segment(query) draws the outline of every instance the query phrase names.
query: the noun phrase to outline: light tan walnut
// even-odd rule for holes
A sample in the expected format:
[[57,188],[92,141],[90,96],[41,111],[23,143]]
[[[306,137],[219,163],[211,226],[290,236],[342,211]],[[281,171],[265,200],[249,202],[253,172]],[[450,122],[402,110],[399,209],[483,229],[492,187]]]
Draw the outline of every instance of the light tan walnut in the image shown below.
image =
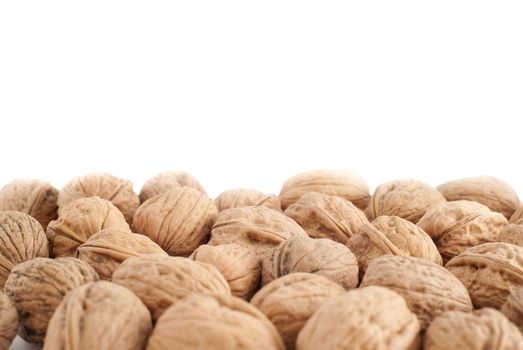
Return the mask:
[[265,194],[262,192],[251,189],[238,188],[227,190],[221,193],[214,201],[217,207],[218,211],[221,211],[232,208],[236,208],[248,206],[264,206],[281,212],[281,204],[280,199],[278,196],[271,194]]
[[17,331],[18,317],[17,311],[14,305],[7,295],[1,292],[0,293],[0,350],[7,350],[11,344],[16,335]]
[[347,240],[359,230],[368,220],[363,212],[350,202],[340,197],[328,195],[316,192],[307,192],[294,203],[287,207],[284,214],[296,221],[307,233],[310,237],[317,238],[328,238],[346,244]]
[[126,350],[140,350],[144,349],[148,338],[152,330],[151,317],[147,309],[137,296],[127,289],[116,284],[104,281],[98,281],[85,284],[66,295],[54,313],[49,323],[43,349],[48,350],[63,350],[94,349],[107,350],[111,349]]
[[351,289],[357,287],[358,283],[358,263],[356,258],[352,252],[342,244],[328,239],[315,239],[307,237],[292,237],[269,251],[262,257],[262,284],[265,285],[280,277],[291,273],[300,272],[313,273],[324,277],[340,285],[346,289]]
[[328,300],[345,292],[345,291],[340,285],[321,276],[308,273],[293,273],[279,278],[271,282],[258,291],[251,300],[251,304],[264,313],[275,326],[282,337],[287,349],[294,349],[297,336],[299,332],[303,327],[307,320]]
[[517,326],[523,334],[523,287],[513,290],[507,298],[500,311],[512,322]]
[[523,224],[508,224],[502,229],[498,236],[497,241],[501,242],[514,244],[523,247]]
[[147,350],[157,350],[174,349],[181,350],[204,349],[227,349],[248,350],[252,349],[269,350],[285,350],[284,345],[276,329],[266,317],[253,306],[241,299],[232,296],[192,294],[169,308],[158,320],[151,336],[148,341]]
[[192,188],[183,186],[154,197],[142,204],[136,212],[133,224],[134,231],[148,236],[170,255],[188,256],[199,246],[207,241],[212,226],[217,216],[217,210],[212,200],[204,194]]
[[172,190],[179,187],[185,186],[193,188],[197,190],[203,194],[207,194],[202,185],[189,173],[182,171],[168,171],[159,174],[151,178],[144,183],[140,192],[139,197],[142,203],[155,196]]
[[202,263],[185,258],[156,255],[144,255],[137,257],[133,257],[126,260],[114,271],[112,281],[125,287],[134,292],[144,303],[149,308],[154,322],[170,306],[190,294],[198,292],[209,294],[223,294],[230,295],[230,288],[226,280],[216,268],[210,264]]
[[313,350],[320,349],[329,350],[340,349],[363,350],[378,350],[389,349],[404,350],[418,349],[420,342],[420,326],[416,317],[409,309],[404,299],[396,293],[388,289],[375,286],[371,286],[350,291],[328,301],[319,308],[307,322],[299,334],[296,345],[298,350]]

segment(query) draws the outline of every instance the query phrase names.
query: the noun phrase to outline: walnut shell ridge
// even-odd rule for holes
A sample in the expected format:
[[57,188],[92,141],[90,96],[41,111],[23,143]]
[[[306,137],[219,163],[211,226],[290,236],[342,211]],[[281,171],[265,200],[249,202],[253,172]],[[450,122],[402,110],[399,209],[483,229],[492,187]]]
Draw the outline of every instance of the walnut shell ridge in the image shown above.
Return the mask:
[[516,224],[523,224],[523,206],[519,206],[512,215],[509,220],[509,223]]
[[167,171],[156,175],[147,180],[143,185],[138,197],[142,203],[155,196],[172,190],[178,187],[187,186],[197,190],[203,194],[207,194],[202,185],[189,173],[182,171]]
[[523,287],[521,287],[511,292],[511,293],[507,298],[500,311],[514,324],[518,327],[523,335]]
[[498,236],[497,241],[507,243],[518,245],[523,247],[523,224],[508,224],[502,229]]
[[17,333],[18,316],[17,311],[14,305],[7,295],[0,291],[0,350],[7,350],[11,344]]
[[265,194],[257,190],[241,188],[237,188],[224,191],[214,200],[215,203],[219,212],[228,209],[249,206],[264,206],[282,212],[280,199],[278,196],[271,194]]

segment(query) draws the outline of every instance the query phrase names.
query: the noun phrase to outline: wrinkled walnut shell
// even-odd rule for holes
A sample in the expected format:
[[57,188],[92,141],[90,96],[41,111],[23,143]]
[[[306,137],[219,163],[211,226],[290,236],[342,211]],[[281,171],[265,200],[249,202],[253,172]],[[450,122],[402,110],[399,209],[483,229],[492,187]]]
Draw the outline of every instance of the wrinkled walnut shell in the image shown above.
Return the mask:
[[523,206],[519,206],[515,211],[510,218],[509,223],[516,224],[523,224]]
[[146,181],[142,187],[139,196],[141,203],[157,195],[165,193],[179,187],[185,186],[193,188],[197,190],[203,194],[207,194],[203,187],[193,176],[186,172],[182,171],[169,171],[158,174]]
[[7,350],[11,344],[16,335],[17,331],[18,317],[17,311],[14,305],[7,295],[1,292],[0,293],[0,350]]
[[281,212],[281,204],[280,199],[278,196],[271,194],[265,194],[259,191],[250,189],[238,188],[224,191],[214,200],[215,203],[219,212],[228,209],[249,206],[264,206]]
[[511,293],[507,298],[500,311],[513,323],[517,326],[523,334],[523,287],[521,287],[511,292]]
[[518,245],[523,247],[523,224],[508,224],[502,229],[498,236],[497,241],[507,243]]

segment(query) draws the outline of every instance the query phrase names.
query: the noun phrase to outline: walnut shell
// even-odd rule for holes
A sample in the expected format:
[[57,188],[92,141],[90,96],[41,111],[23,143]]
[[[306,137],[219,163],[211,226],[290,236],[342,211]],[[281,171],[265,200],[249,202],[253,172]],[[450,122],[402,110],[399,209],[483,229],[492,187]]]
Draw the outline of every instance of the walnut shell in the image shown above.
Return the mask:
[[232,295],[248,300],[254,293],[260,284],[261,272],[261,267],[258,257],[249,249],[243,246],[236,244],[226,244],[217,246],[203,245],[196,249],[189,258],[196,261],[210,264],[216,267],[222,274],[229,285]]
[[514,244],[523,247],[523,224],[508,224],[502,229],[497,238],[497,241],[501,242]]
[[96,196],[111,201],[115,207],[119,209],[124,216],[127,222],[131,225],[134,214],[140,203],[138,196],[134,193],[132,183],[128,180],[122,179],[109,174],[103,174],[91,174],[75,178],[68,182],[59,193],[58,197],[59,215],[61,215],[61,209],[71,202],[80,198]]
[[152,198],[141,205],[136,212],[133,224],[134,231],[148,236],[170,255],[188,256],[199,246],[207,240],[218,211],[211,199],[204,194],[192,188],[183,186],[172,190]]
[[181,350],[204,349],[229,349],[248,350],[252,349],[269,350],[284,350],[284,346],[280,336],[269,320],[259,311],[254,307],[241,299],[232,296],[193,294],[181,300],[169,308],[165,312],[158,320],[147,346],[147,350],[157,350],[174,349]]
[[186,258],[155,255],[154,254],[128,258],[113,272],[112,281],[133,291],[144,303],[150,310],[153,320],[157,320],[160,315],[170,306],[191,293],[199,292],[209,294],[230,294],[230,289],[225,279],[215,267],[209,264],[197,262]]
[[424,342],[424,350],[443,350],[456,349],[479,350],[489,349],[490,350],[519,350],[523,349],[523,337],[515,326],[509,322],[507,318],[497,310],[485,308],[471,312],[449,311],[438,317],[433,321],[427,331]]
[[370,197],[368,184],[358,175],[349,171],[337,170],[325,170],[313,170],[300,173],[290,178],[284,183],[280,193],[282,208],[285,209],[296,201],[304,194],[312,191],[341,197],[351,202],[360,209],[366,208]]
[[520,204],[517,194],[507,183],[494,177],[488,176],[479,176],[450,181],[436,187],[448,201],[465,200],[475,201],[485,205],[493,211],[502,213],[508,219]]
[[19,335],[28,342],[41,345],[44,339],[49,321],[66,293],[86,283],[98,280],[98,275],[88,264],[76,258],[69,257],[56,259],[42,258],[36,258],[17,265],[13,269],[7,280],[4,288],[6,293],[14,303],[18,311],[20,319],[18,331]]
[[149,335],[152,330],[151,316],[142,302],[129,290],[116,284],[104,281],[98,281],[85,284],[68,293],[59,305],[49,323],[43,349],[48,350],[63,350],[92,349],[107,350],[111,349],[126,350],[140,350],[144,349]]
[[0,293],[0,350],[7,350],[11,344],[16,335],[17,331],[18,317],[17,311],[14,305],[7,295],[1,292]]
[[371,261],[361,283],[361,287],[375,285],[389,288],[403,297],[406,301],[411,311],[415,313],[419,319],[422,330],[426,329],[435,317],[449,310],[455,310],[467,312],[472,311],[473,307],[468,291],[459,280],[442,266],[420,258],[388,255],[379,257]]
[[101,279],[110,280],[113,273],[120,264],[125,260],[130,257],[148,254],[153,254],[168,255],[160,247],[146,236],[113,229],[104,229],[91,237],[77,249],[77,257],[92,266]]
[[297,336],[299,332],[303,327],[306,322],[316,311],[322,305],[328,300],[343,293],[345,291],[340,285],[321,276],[308,273],[293,273],[279,278],[269,283],[256,293],[250,302],[266,315],[269,320],[273,323],[282,337],[287,349],[294,349]]
[[406,220],[396,216],[380,216],[368,224],[365,224],[356,235],[352,236],[347,243],[347,247],[357,256],[360,272],[362,277],[370,261],[375,258],[384,255],[411,256],[419,257],[441,265],[442,259],[435,245],[428,235],[421,228]]
[[50,221],[57,218],[57,202],[58,190],[53,187],[50,183],[38,180],[30,179],[25,180],[14,180],[3,187],[0,191],[0,211],[10,210],[23,212],[35,218],[42,226],[45,230]]
[[307,322],[299,334],[296,345],[298,350],[328,349],[377,350],[387,349],[408,350],[419,348],[420,340],[420,326],[416,317],[409,309],[404,299],[396,293],[388,289],[375,286],[371,286],[350,291],[328,301],[319,308]]
[[278,196],[271,194],[265,194],[262,192],[256,190],[239,188],[223,191],[214,201],[219,212],[228,209],[249,206],[264,206],[282,212],[280,199]]
[[368,220],[363,212],[350,202],[340,197],[328,195],[316,192],[307,192],[285,210],[284,214],[296,221],[307,233],[310,237],[317,238],[328,238],[346,244],[347,240],[359,230]]
[[75,256],[77,248],[88,240],[93,235],[101,230],[109,228],[119,230],[131,232],[129,226],[121,212],[109,201],[98,197],[79,198],[61,209],[60,216],[58,219],[50,222],[47,229],[47,237],[49,241],[51,256],[56,257]]
[[142,203],[153,197],[170,191],[179,187],[186,186],[197,190],[203,194],[207,195],[207,193],[201,184],[189,173],[182,171],[166,171],[168,172],[163,172],[147,180],[143,185],[138,197]]
[[430,208],[435,205],[445,201],[445,199],[438,190],[420,181],[419,180],[398,180],[385,183],[378,186],[375,191],[370,200],[369,205],[366,210],[367,215],[370,221],[381,215],[394,216],[398,216],[414,223],[416,223],[425,213]]
[[502,307],[501,312],[512,322],[517,326],[523,334],[523,287],[514,290],[510,293]]
[[305,272],[317,274],[339,284],[346,289],[351,289],[357,287],[358,283],[358,265],[357,260],[353,253],[346,247],[340,243],[327,239],[314,239],[307,237],[292,237],[269,251],[262,259],[262,284],[265,285],[278,278],[285,275],[296,272]]
[[523,224],[523,206],[519,206],[510,218],[509,223],[516,224]]
[[280,212],[261,206],[250,206],[252,207],[233,208],[220,212],[212,229],[209,244],[216,245],[232,243],[236,243],[247,247],[252,250],[256,255],[260,256],[273,247],[293,236],[307,236],[306,232],[295,222]]
[[486,206],[476,202],[462,200],[457,201],[444,202],[430,208],[419,221],[417,225],[433,238],[443,259],[446,261],[459,254],[469,247],[484,243],[497,241],[500,232],[507,223],[507,219],[502,214],[492,211]]
[[518,246],[506,243],[484,243],[467,249],[459,255],[453,258],[446,264],[446,268],[458,278],[465,286],[469,292],[473,303],[476,308],[489,307],[500,309],[509,294],[516,289],[523,286],[523,247]]
[[15,265],[37,257],[49,257],[48,247],[48,243],[42,227],[37,220],[26,214],[14,211],[0,211],[0,240],[2,243],[0,246],[0,287],[2,289],[11,270]]

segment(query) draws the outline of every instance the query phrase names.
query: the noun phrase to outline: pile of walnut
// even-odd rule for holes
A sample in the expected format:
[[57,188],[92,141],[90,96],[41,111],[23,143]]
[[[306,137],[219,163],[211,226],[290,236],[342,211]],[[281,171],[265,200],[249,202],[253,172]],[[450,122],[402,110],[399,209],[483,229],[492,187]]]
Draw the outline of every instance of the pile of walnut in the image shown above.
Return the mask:
[[138,196],[129,181],[102,173],[75,178],[59,191],[46,182],[35,180],[15,180],[0,189],[0,304],[0,349],[7,349],[16,335],[45,349],[154,349],[523,349],[523,208],[513,188],[494,177],[477,177],[448,182],[436,188],[416,180],[393,181],[379,185],[371,196],[365,180],[350,172],[321,170],[304,172],[286,180],[278,196],[249,189],[229,189],[212,200],[196,179],[184,172],[166,172],[147,180]]

